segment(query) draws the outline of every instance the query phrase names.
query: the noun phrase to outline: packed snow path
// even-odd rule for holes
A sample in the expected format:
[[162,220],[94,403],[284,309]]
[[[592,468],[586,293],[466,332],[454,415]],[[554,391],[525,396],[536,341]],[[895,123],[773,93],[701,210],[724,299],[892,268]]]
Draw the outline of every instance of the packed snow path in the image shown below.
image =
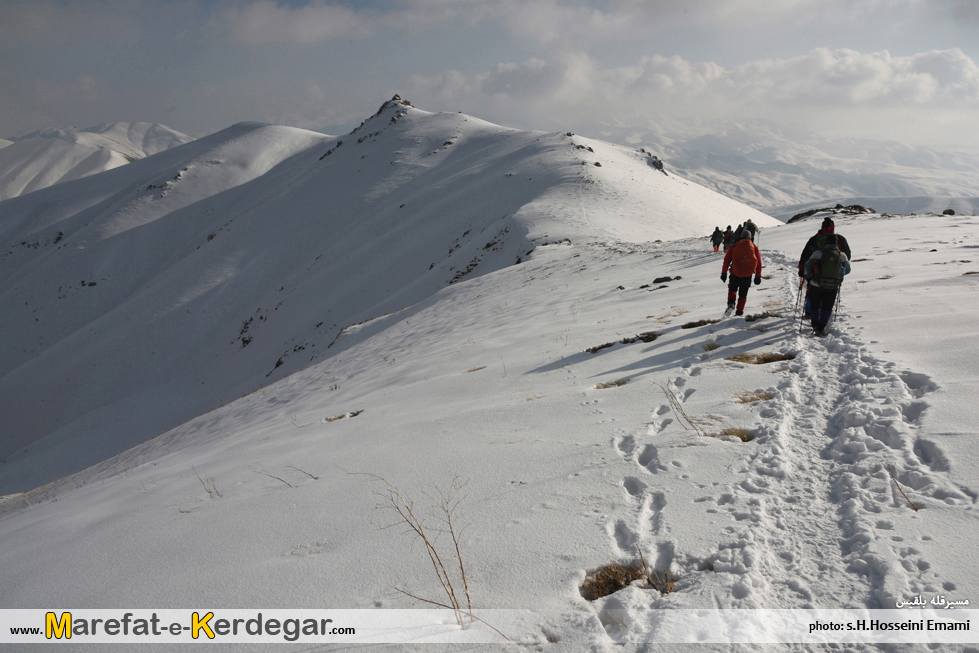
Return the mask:
[[[684,407],[713,374],[732,373],[726,361],[683,362],[681,375],[671,376],[644,429],[614,438],[615,452],[634,464],[634,471],[621,479],[627,507],[606,524],[611,548],[626,559],[641,549],[657,568],[680,576],[678,593],[663,596],[649,591],[645,602],[613,595],[598,605],[598,615],[609,632],[633,643],[655,641],[655,633],[642,631],[641,610],[659,607],[774,608],[852,608],[893,609],[899,599],[958,590],[955,581],[935,575],[932,562],[895,522],[919,519],[918,510],[975,503],[976,490],[955,485],[944,472],[949,468],[938,446],[919,431],[920,418],[929,406],[926,396],[939,388],[929,377],[875,358],[852,332],[845,286],[841,310],[835,315],[827,337],[817,338],[794,310],[799,286],[795,259],[780,251],[765,251],[766,271],[778,270],[766,284],[780,287],[781,318],[751,324],[738,319],[700,327],[717,343],[750,329],[766,330],[780,351],[794,355],[793,359],[770,364],[778,380],[767,401],[757,401],[759,423],[750,427],[756,438],[744,444],[729,436],[730,446],[746,450],[727,467],[734,477],[728,482],[711,481],[708,474],[694,486],[702,493],[691,501],[708,506],[707,512],[731,517],[717,548],[705,555],[684,551],[673,536],[672,519],[685,522],[677,530],[690,530],[683,493],[673,491],[696,473],[674,451],[689,444],[685,409],[679,414],[666,399],[667,391]],[[677,261],[703,258],[701,249],[671,248]],[[718,431],[716,416],[699,417],[693,409],[690,414],[706,432]],[[757,285],[746,312],[759,304]],[[631,625],[627,634],[620,629],[623,622]],[[711,576],[690,572],[711,571]]]

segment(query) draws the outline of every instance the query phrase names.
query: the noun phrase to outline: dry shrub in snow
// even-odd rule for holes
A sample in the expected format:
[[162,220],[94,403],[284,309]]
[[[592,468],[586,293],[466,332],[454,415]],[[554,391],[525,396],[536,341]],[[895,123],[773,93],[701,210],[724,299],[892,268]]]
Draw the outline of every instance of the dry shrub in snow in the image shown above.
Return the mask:
[[759,354],[745,352],[733,356],[727,357],[727,360],[744,363],[757,365],[788,360],[792,360],[796,357],[794,353],[779,353],[771,352]]
[[602,383],[595,385],[596,389],[608,389],[622,386],[628,383],[628,379],[621,379],[613,381]]
[[589,601],[608,596],[627,587],[636,581],[643,581],[646,586],[665,594],[676,591],[676,578],[667,571],[659,572],[648,568],[641,550],[639,550],[640,561],[627,564],[615,562],[602,566],[591,575],[587,577],[579,589],[582,597]]
[[743,442],[750,442],[756,437],[749,429],[742,427],[730,426],[723,429],[719,432],[711,435],[715,437],[730,436],[736,437]]
[[751,403],[759,401],[765,401],[773,399],[774,395],[770,392],[766,390],[749,391],[745,390],[740,392],[736,395],[738,403]]
[[719,320],[713,319],[698,320],[700,321],[689,322],[682,325],[681,326],[682,329],[687,329],[694,328],[711,324],[715,324],[719,322]]

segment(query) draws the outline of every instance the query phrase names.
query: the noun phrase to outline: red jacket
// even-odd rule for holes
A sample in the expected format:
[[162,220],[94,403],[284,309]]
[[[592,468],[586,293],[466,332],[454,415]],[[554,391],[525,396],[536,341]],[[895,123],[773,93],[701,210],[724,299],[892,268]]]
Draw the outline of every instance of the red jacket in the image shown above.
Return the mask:
[[729,268],[734,276],[743,277],[760,276],[762,271],[762,262],[759,248],[749,239],[743,238],[735,243],[726,253],[723,262],[722,273],[726,273]]

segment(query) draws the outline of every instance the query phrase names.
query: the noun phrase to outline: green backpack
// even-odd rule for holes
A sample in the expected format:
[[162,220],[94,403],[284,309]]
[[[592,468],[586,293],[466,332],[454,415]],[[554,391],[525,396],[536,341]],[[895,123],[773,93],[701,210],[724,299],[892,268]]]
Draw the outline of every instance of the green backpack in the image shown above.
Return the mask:
[[842,283],[844,274],[843,267],[843,253],[835,246],[831,246],[820,250],[823,256],[816,263],[813,277],[819,286],[824,288],[839,287]]

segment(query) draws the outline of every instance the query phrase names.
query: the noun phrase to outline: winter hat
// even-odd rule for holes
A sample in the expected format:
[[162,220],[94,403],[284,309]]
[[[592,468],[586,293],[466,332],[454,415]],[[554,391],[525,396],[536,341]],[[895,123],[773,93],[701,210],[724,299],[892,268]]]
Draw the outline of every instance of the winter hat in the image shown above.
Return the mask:
[[826,231],[833,232],[835,229],[835,224],[832,219],[827,217],[823,220],[822,225],[822,229]]
[[729,230],[731,230],[731,225],[727,225],[726,229]]
[[750,230],[746,228],[742,230],[741,234],[741,238],[743,239],[747,239],[751,240],[752,238],[752,234]]

